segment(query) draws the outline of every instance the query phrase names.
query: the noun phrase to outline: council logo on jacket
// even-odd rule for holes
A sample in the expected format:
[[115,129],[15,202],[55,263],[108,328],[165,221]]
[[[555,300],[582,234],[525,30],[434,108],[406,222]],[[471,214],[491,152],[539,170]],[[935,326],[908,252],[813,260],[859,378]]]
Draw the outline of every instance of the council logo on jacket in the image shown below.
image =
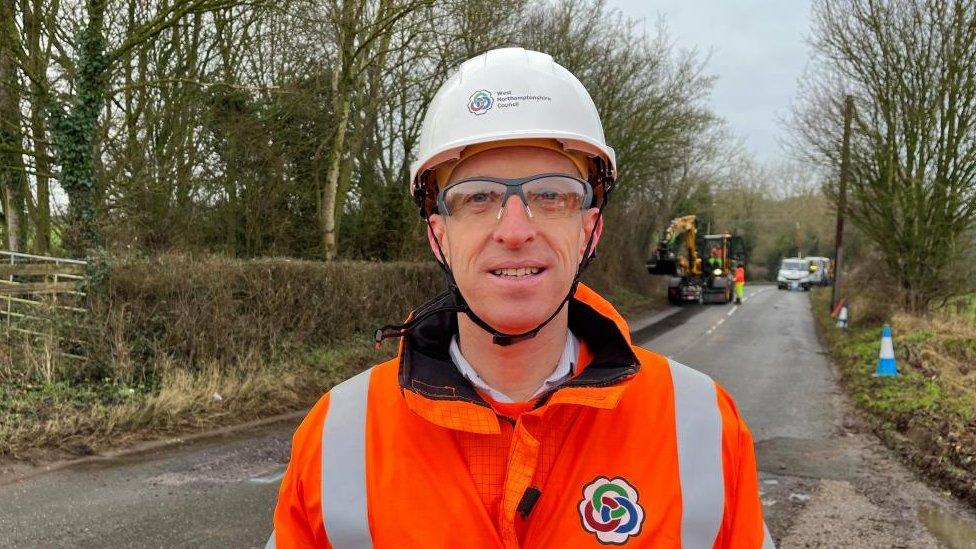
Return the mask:
[[579,510],[585,529],[595,534],[598,540],[603,543],[623,544],[631,536],[639,534],[644,518],[644,512],[638,501],[637,491],[625,479],[617,478],[610,480],[600,477],[583,489],[583,497],[579,505]]

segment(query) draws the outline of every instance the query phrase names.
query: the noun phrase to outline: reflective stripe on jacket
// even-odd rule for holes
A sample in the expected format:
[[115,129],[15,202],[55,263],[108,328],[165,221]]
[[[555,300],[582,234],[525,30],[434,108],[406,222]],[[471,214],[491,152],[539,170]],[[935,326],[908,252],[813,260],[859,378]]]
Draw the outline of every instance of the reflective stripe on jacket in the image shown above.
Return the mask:
[[[292,457],[281,486],[269,547],[594,547],[606,542],[640,547],[733,548],[773,547],[762,521],[752,437],[729,396],[706,375],[631,344],[626,324],[607,302],[582,284],[570,306],[570,327],[593,357],[573,378],[539,400],[535,408],[513,420],[498,417],[451,363],[445,349],[457,322],[450,314],[425,323],[401,343],[400,355],[335,387],[313,408],[294,435]],[[476,490],[477,469],[459,448],[458,437],[497,437],[506,421],[514,423],[502,498],[494,521]],[[557,446],[546,435],[547,424],[568,420]]]

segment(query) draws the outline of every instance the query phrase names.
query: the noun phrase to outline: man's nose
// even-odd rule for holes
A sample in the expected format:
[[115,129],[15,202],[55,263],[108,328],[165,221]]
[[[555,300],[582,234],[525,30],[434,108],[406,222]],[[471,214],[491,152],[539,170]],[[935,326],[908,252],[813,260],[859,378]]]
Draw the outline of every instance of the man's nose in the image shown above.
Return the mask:
[[494,230],[494,240],[509,247],[517,247],[536,238],[537,225],[531,217],[530,211],[518,196],[509,196],[504,206],[499,213],[499,218]]

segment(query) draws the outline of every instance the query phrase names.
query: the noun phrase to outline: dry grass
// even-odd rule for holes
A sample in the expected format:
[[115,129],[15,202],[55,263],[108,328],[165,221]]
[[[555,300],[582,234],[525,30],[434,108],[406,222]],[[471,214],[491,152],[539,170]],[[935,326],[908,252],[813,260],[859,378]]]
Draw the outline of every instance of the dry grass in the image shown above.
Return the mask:
[[917,334],[906,343],[906,357],[911,367],[928,377],[936,379],[948,391],[956,394],[962,398],[972,398],[976,408],[976,325],[967,318],[951,314],[937,313],[929,318],[921,318],[903,313],[899,313],[892,316],[891,327],[899,334]]
[[308,352],[283,362],[271,363],[255,360],[230,369],[215,363],[191,372],[171,365],[158,365],[156,370],[165,372],[156,389],[150,390],[143,386],[131,386],[109,380],[100,385],[72,386],[65,383],[6,385],[0,394],[0,454],[19,459],[32,457],[37,449],[53,449],[74,454],[88,454],[140,440],[195,431],[252,420],[306,407],[336,383],[393,353],[392,347],[377,352],[369,346],[356,342],[325,351]]

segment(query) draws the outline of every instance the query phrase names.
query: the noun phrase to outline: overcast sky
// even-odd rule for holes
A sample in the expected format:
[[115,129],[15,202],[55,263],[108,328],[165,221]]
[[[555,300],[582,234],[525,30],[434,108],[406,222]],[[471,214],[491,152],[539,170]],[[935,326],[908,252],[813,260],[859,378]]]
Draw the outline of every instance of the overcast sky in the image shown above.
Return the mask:
[[787,158],[778,142],[784,132],[780,120],[787,114],[795,92],[797,81],[807,63],[808,51],[805,39],[809,34],[809,0],[608,0],[608,6],[619,9],[627,18],[644,18],[648,32],[653,33],[658,19],[663,16],[672,38],[679,48],[697,48],[702,55],[711,54],[707,69],[709,73],[718,77],[711,98],[714,111],[728,121],[732,131],[743,139],[746,146],[761,162],[776,162]]

